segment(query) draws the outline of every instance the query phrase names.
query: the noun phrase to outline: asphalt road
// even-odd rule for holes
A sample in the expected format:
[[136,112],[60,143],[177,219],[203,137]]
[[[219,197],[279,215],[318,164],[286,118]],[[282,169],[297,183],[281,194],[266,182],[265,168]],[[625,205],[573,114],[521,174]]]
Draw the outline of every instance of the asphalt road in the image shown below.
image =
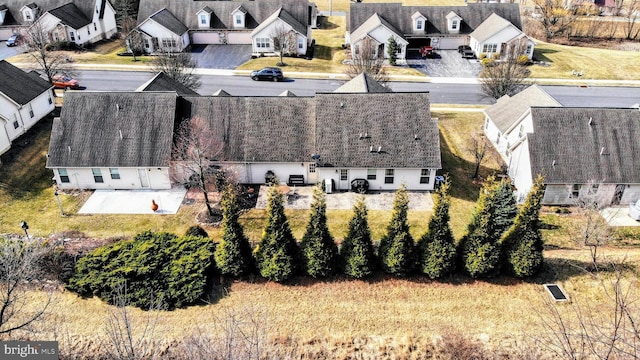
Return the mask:
[[[291,91],[299,96],[311,96],[318,92],[331,92],[345,82],[340,80],[300,79],[288,79],[284,82],[254,82],[247,76],[225,76],[205,75],[201,77],[202,85],[198,92],[203,95],[209,95],[222,88],[233,96],[276,96],[287,90]],[[632,87],[582,87],[574,85],[568,86],[545,86],[544,89],[565,106],[606,107],[630,107],[640,102],[640,88]],[[467,84],[392,82],[389,86],[396,92],[408,92],[429,91],[431,95],[431,102],[437,104],[483,104],[488,105],[494,103],[493,99],[486,97],[480,90],[479,85]],[[132,91],[152,77],[153,73],[143,72],[121,71],[78,71],[77,78],[86,91],[102,91],[106,90],[127,91]]]

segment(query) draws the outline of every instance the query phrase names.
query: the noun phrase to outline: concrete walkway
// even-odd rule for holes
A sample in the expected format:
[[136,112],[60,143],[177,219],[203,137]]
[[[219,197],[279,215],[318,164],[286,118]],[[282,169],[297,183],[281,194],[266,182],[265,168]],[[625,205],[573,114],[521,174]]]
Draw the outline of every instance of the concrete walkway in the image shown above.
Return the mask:
[[612,207],[606,208],[600,211],[600,213],[607,222],[609,226],[627,226],[636,227],[640,226],[640,221],[633,220],[629,215],[629,207],[628,206],[624,207]]

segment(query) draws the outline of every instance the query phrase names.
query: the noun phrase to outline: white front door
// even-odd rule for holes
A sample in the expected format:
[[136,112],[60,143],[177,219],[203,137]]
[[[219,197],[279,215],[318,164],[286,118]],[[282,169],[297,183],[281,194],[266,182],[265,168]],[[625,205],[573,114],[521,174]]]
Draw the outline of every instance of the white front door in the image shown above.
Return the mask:
[[307,179],[307,183],[310,183],[314,184],[318,182],[318,176],[316,167],[316,163],[312,162],[308,164]]
[[339,172],[340,179],[339,180],[339,189],[342,190],[349,190],[349,178],[348,169],[340,169]]
[[138,169],[139,179],[140,177],[140,183],[142,188],[147,188],[149,187],[149,183],[148,176],[146,169]]

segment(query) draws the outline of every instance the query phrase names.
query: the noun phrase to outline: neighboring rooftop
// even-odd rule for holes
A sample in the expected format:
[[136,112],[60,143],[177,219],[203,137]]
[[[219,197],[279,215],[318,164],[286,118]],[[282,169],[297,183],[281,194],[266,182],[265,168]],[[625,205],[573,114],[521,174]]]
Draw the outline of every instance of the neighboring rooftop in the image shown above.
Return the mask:
[[361,73],[338,88],[333,91],[336,93],[379,93],[392,92],[391,89],[384,86],[380,83],[375,80],[365,73]]
[[484,110],[485,114],[490,117],[492,121],[502,133],[505,133],[515,122],[519,120],[524,113],[528,111],[530,107],[534,106],[547,107],[561,107],[562,105],[537,85],[532,85],[512,97],[506,95],[498,99],[495,105],[490,106]]
[[159,72],[155,76],[145,83],[136,89],[136,91],[175,91],[178,95],[182,96],[199,95],[198,93],[188,88],[181,83],[171,78],[163,72]]
[[19,105],[25,105],[48,89],[52,89],[53,85],[38,76],[26,72],[3,60],[0,60],[0,84],[0,92]]

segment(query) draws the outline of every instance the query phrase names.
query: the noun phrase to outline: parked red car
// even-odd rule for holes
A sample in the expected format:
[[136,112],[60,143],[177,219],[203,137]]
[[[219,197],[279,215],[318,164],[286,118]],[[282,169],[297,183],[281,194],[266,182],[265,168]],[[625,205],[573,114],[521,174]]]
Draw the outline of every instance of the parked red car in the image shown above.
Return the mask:
[[65,89],[78,89],[80,85],[78,81],[66,75],[54,75],[52,79],[53,79],[53,82],[54,88]]

